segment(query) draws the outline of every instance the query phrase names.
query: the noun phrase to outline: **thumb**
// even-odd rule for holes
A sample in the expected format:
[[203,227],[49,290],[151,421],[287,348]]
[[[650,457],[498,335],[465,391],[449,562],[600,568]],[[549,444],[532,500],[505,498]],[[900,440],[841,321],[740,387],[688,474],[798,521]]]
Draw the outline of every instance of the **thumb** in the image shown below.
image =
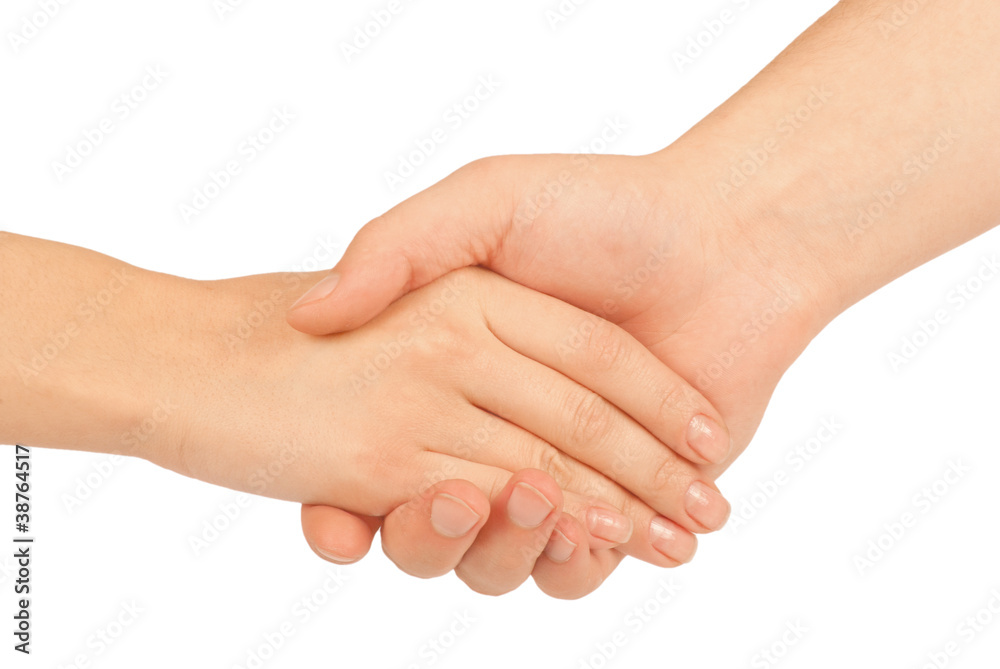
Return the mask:
[[453,270],[470,265],[489,265],[512,217],[514,178],[513,157],[493,157],[470,163],[428,189],[406,200],[362,227],[332,271],[290,307],[286,318],[291,326],[308,334],[321,335],[351,330],[368,322],[398,298]]

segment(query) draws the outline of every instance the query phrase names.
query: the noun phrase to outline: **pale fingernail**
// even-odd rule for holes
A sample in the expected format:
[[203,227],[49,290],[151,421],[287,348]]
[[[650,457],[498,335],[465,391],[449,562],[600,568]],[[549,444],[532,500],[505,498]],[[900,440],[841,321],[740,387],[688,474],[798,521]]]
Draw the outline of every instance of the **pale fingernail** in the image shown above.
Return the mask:
[[510,519],[516,524],[527,529],[534,529],[542,524],[555,507],[542,493],[532,486],[526,483],[517,483],[508,501],[507,508]]
[[454,538],[465,536],[479,521],[481,517],[473,509],[460,499],[451,495],[441,493],[434,496],[431,507],[431,523],[437,533],[445,537]]
[[292,305],[289,309],[294,309],[310,303],[319,301],[324,299],[334,291],[338,284],[340,279],[340,274],[332,273],[322,279]]
[[689,423],[686,436],[689,447],[710,463],[719,463],[724,461],[729,455],[731,448],[731,442],[730,437],[717,421],[706,415],[697,415]]
[[622,514],[598,507],[591,507],[587,514],[588,528],[592,535],[603,540],[618,544],[626,543],[631,537],[633,529],[632,522],[630,518]]
[[688,515],[709,531],[715,531],[724,526],[730,514],[730,504],[717,491],[696,480],[689,488],[686,497],[686,508]]
[[570,541],[558,528],[554,530],[544,551],[545,555],[554,562],[559,563],[565,563],[570,559],[577,545]]
[[324,549],[316,548],[316,552],[322,556],[325,560],[342,565],[348,565],[357,562],[358,558],[348,558]]
[[653,547],[664,556],[678,563],[686,563],[690,561],[692,552],[689,546],[683,545],[691,543],[681,536],[681,532],[673,522],[663,517],[655,517],[650,524],[650,540]]

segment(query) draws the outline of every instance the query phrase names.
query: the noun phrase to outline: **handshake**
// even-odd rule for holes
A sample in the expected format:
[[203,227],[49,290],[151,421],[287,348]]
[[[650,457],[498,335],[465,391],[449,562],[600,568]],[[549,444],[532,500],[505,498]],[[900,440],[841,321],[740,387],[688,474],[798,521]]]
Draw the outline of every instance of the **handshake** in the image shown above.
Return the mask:
[[[665,568],[689,562],[697,549],[696,535],[721,529],[731,509],[713,482],[749,442],[779,376],[804,347],[822,316],[810,301],[822,287],[812,284],[805,257],[790,265],[776,236],[773,251],[735,246],[741,222],[706,211],[699,201],[666,194],[678,187],[659,158],[600,157],[583,162],[571,156],[512,157],[479,160],[362,228],[335,269],[290,307],[287,320],[297,329],[322,339],[292,339],[312,349],[293,367],[312,377],[320,368],[339,390],[321,398],[341,446],[341,477],[303,497],[303,529],[317,554],[341,564],[361,559],[380,526],[385,553],[406,573],[429,578],[454,570],[473,590],[493,594],[508,592],[532,575],[541,589],[557,597],[578,597],[596,588],[627,554]],[[313,355],[332,356],[343,347],[336,366],[305,362]],[[544,197],[553,181],[565,184],[558,196]],[[311,461],[313,472],[333,467]]]
[[[380,526],[386,554],[407,573],[429,578],[454,570],[475,591],[500,595],[532,576],[549,595],[578,598],[596,588],[627,554],[665,568],[687,563],[696,551],[696,535],[721,529],[731,509],[713,482],[749,442],[775,384],[820,323],[819,296],[839,286],[814,282],[805,253],[789,253],[778,227],[766,236],[771,248],[742,241],[744,222],[707,209],[661,156],[594,158],[582,172],[572,156],[498,157],[475,162],[362,228],[332,273],[273,274],[200,282],[149,272],[83,249],[15,235],[0,235],[0,251],[11,296],[30,294],[28,286],[45,285],[46,297],[32,305],[6,301],[6,322],[30,322],[36,334],[73,322],[71,341],[41,369],[19,367],[23,391],[3,404],[11,443],[100,451],[114,449],[204,481],[303,504],[303,527],[310,546],[325,559],[347,564],[363,557]],[[116,276],[129,277],[91,318],[83,320],[78,308]],[[10,360],[32,360],[38,336],[7,337]],[[546,183],[574,169],[558,198],[537,206]],[[52,406],[71,407],[52,422]]]
[[[129,454],[208,482],[303,504],[305,539],[320,556],[341,564],[360,560],[380,527],[384,551],[405,572],[427,578],[453,571],[478,593],[504,594],[531,577],[549,595],[570,599],[594,591],[626,555],[669,568],[693,559],[697,535],[721,529],[731,509],[714,482],[751,441],[779,379],[812,339],[840,312],[897,277],[995,226],[1000,200],[995,184],[997,91],[994,52],[996,3],[965,9],[928,4],[915,26],[934,38],[890,41],[875,28],[885,3],[841,2],[747,86],[666,149],[644,156],[504,156],[475,161],[364,226],[331,273],[263,275],[216,281],[193,281],[139,269],[79,248],[0,232],[0,442]],[[776,136],[774,124],[813,96],[819,81],[832,92],[805,129]],[[754,167],[740,184],[726,183],[734,164],[760,147],[775,147],[773,158]],[[909,172],[904,166],[922,145],[948,168]],[[898,198],[873,204],[888,183]],[[173,408],[162,422],[155,414],[165,404]],[[942,132],[957,141],[938,147]]]
[[[592,592],[627,555],[669,568],[693,559],[697,535],[723,528],[731,509],[713,482],[750,442],[779,378],[812,339],[840,311],[890,279],[901,264],[883,263],[887,247],[910,259],[913,252],[887,239],[911,231],[884,226],[879,244],[852,245],[834,224],[807,234],[778,207],[746,197],[736,206],[712,196],[703,156],[680,144],[644,157],[505,156],[474,162],[364,226],[331,273],[274,274],[201,282],[148,272],[83,249],[7,234],[0,235],[7,323],[30,323],[33,331],[5,338],[5,359],[33,360],[41,333],[67,331],[67,344],[40,369],[17,364],[24,391],[4,400],[4,440],[32,445],[107,451],[110,445],[185,475],[240,490],[303,503],[302,520],[307,543],[323,558],[346,565],[363,557],[380,527],[385,554],[409,574],[429,578],[453,571],[478,593],[505,594],[531,577],[549,595],[570,599]],[[93,317],[81,322],[79,307],[117,276],[130,277]],[[28,303],[29,287],[44,285],[45,298]],[[557,196],[540,197],[554,179],[565,185]],[[171,415],[144,429],[166,401]]]

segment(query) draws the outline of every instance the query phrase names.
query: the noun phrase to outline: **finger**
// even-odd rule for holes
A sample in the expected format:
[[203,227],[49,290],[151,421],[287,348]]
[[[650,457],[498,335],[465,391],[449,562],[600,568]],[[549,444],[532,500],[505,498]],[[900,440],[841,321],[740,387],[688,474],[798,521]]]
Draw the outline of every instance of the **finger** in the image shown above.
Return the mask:
[[459,564],[490,515],[490,501],[483,492],[467,481],[449,480],[433,485],[424,493],[387,515],[382,527],[382,546],[387,557],[406,573],[421,578],[431,578],[447,574]]
[[551,533],[559,518],[562,504],[562,493],[551,478],[541,472],[529,470],[515,474],[499,494],[493,498],[490,518],[480,531],[477,539],[455,570],[458,577],[476,592],[489,595],[500,595],[516,589],[531,575],[537,560],[547,546]]
[[311,549],[319,556],[325,560],[339,564],[350,564],[356,562],[365,556],[369,550],[375,534],[378,530],[382,519],[352,513],[329,506],[302,504],[301,521],[304,536]]
[[[729,504],[696,467],[664,445],[613,404],[558,372],[521,355],[498,346],[480,358],[487,367],[464,390],[472,403],[535,435],[550,446],[522,439],[512,439],[520,448],[495,448],[483,453],[484,463],[512,471],[532,467],[553,473],[560,487],[605,500],[617,506],[627,491],[660,513],[693,532],[709,532],[721,528],[729,514]],[[617,483],[622,489],[609,498],[610,481]]]
[[[426,578],[445,574],[456,566],[472,543],[489,512],[490,502],[478,488],[465,481],[445,481],[432,487],[424,494],[389,514],[383,523],[382,539],[386,554],[404,571],[415,576]],[[580,598],[597,588],[625,556],[614,549],[589,550],[589,534],[581,523],[570,515],[562,513],[540,557],[536,560],[532,576],[541,589],[552,596],[567,599]],[[462,503],[455,518],[453,509],[446,508],[442,519],[447,527],[434,520],[434,502],[443,496],[461,499]],[[508,551],[512,546],[520,553],[523,547],[517,544],[519,538],[512,533],[496,539]],[[471,519],[465,509],[471,508],[480,514]],[[494,579],[494,573],[480,574],[481,579]],[[535,545],[537,540],[529,536],[527,547]],[[451,536],[463,532],[462,537]]]
[[573,516],[563,513],[553,531],[542,557],[537,560],[532,575],[540,590],[551,596],[562,599],[576,599],[584,596],[598,588],[624,558],[624,554],[614,549],[586,550],[588,535],[586,529]]
[[537,469],[552,477],[556,485],[564,491],[563,511],[577,518],[587,530],[591,549],[619,548],[624,553],[658,566],[673,567],[691,560],[697,548],[697,540],[691,532],[659,514],[634,495],[603,475],[575,460],[527,430],[479,409],[474,409],[480,415],[465,422],[476,426],[467,439],[454,443],[442,440],[441,455],[444,461],[424,462],[429,471],[446,472],[448,477],[469,480],[484,491],[501,490],[514,470]]
[[562,302],[492,275],[491,280],[496,288],[485,293],[481,304],[489,327],[500,340],[514,350],[565,375],[617,406],[680,456],[696,463],[719,463],[725,461],[731,449],[731,438],[721,416],[710,402],[685,380],[674,372],[627,332],[612,323]]
[[[490,502],[478,488],[465,481],[445,481],[432,487],[424,494],[389,514],[383,522],[382,540],[386,555],[406,573],[424,578],[442,575],[455,568],[475,539],[490,511]],[[590,550],[588,532],[580,522],[564,512],[559,518],[540,559],[536,560],[532,576],[544,592],[563,599],[576,599],[596,589],[619,563],[625,555],[613,549]],[[457,509],[445,507],[443,516],[436,522],[434,504],[443,497],[460,498],[462,506]],[[513,546],[520,553],[523,547],[517,545],[518,538],[511,533],[496,540],[508,550]],[[471,518],[466,509],[474,509],[477,515]],[[535,544],[536,538],[528,537],[529,547]],[[493,574],[483,574],[480,578],[493,578]]]
[[290,308],[287,318],[292,327],[309,334],[326,334],[354,329],[383,311],[391,302],[454,269],[486,263],[497,248],[510,217],[511,190],[516,170],[509,168],[511,156],[471,162],[437,184],[403,202],[362,228],[331,272]]

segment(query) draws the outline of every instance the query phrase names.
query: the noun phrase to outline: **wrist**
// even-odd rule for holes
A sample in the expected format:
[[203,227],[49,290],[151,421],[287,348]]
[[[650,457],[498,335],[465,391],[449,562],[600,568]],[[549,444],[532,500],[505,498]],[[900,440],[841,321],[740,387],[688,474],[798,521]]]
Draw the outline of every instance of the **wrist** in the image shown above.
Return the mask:
[[863,297],[916,267],[994,226],[1000,195],[983,177],[995,173],[997,127],[990,114],[1000,101],[991,54],[997,53],[996,28],[1000,5],[970,0],[960,6],[930,3],[901,24],[893,19],[894,2],[841,2],[798,39],[751,82],[661,154],[670,155],[713,216],[722,210],[724,231],[759,256],[762,267],[795,278],[807,293],[810,311],[821,325]]
[[284,320],[286,310],[322,273],[298,274],[287,273],[250,276],[233,279],[200,282],[164,277],[164,292],[171,294],[179,305],[159,346],[175,348],[170,370],[164,372],[156,396],[173,397],[177,412],[170,429],[159,432],[149,441],[149,459],[159,465],[191,477],[243,491],[252,491],[252,477],[258,462],[267,458],[269,451],[294,438],[293,425],[281,417],[293,391],[289,382],[301,366],[304,345],[314,338],[293,330]]
[[[789,354],[788,364],[842,310],[844,285],[828,275],[825,255],[813,256],[812,249],[821,245],[820,240],[802,239],[803,227],[792,224],[780,200],[767,195],[767,189],[758,183],[733,197],[720,197],[718,189],[719,160],[716,149],[702,143],[695,151],[689,143],[679,142],[651,156],[660,179],[677,193],[669,199],[683,198],[684,206],[678,207],[687,223],[698,228],[698,247],[710,261],[703,270],[708,278],[717,272],[728,285],[716,288],[715,293],[740,297],[736,308],[756,342],[756,335],[781,342],[777,347]],[[756,322],[760,317],[770,321],[775,310],[780,316],[774,324]]]
[[172,468],[178,444],[183,442],[188,430],[188,417],[195,402],[191,392],[197,381],[191,378],[191,373],[204,373],[212,367],[211,341],[208,314],[198,310],[199,282],[133,268],[137,276],[135,292],[128,304],[122,304],[120,321],[114,330],[123,335],[120,346],[127,347],[128,354],[120,359],[120,368],[111,378],[114,386],[103,392],[122,398],[118,403],[123,409],[112,447],[127,455],[140,457],[161,466]]

